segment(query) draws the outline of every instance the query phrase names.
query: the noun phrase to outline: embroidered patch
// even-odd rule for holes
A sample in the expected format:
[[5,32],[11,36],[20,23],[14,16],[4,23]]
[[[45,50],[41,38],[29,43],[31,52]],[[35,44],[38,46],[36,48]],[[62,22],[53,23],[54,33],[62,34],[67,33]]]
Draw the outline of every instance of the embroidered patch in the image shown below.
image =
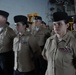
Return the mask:
[[70,53],[73,51],[69,48],[59,48],[59,50]]
[[22,37],[20,41],[22,43],[20,44],[24,44],[28,43],[29,37],[30,36],[25,36],[27,37]]
[[21,40],[21,41],[22,44],[26,44],[28,42],[24,40]]

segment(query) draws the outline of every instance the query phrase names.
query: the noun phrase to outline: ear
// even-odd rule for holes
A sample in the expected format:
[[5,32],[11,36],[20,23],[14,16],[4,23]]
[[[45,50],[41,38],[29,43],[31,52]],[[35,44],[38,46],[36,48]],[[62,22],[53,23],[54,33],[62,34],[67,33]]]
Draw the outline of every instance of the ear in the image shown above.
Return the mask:
[[67,29],[69,27],[69,23],[67,23],[66,26]]

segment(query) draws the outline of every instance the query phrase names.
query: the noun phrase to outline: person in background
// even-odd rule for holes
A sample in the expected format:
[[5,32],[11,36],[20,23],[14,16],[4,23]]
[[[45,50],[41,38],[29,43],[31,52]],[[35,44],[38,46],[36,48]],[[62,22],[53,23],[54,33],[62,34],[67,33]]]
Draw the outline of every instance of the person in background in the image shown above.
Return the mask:
[[[36,38],[38,40],[38,43],[40,47],[41,47],[42,51],[45,44],[45,42],[47,38],[50,37],[50,34],[49,35],[47,35],[48,34],[48,32],[46,32],[46,29],[42,27],[42,17],[38,16],[35,17],[35,30],[33,34]],[[47,37],[47,36],[49,36]]]
[[35,75],[34,70],[35,72],[35,65],[34,60],[40,56],[41,52],[40,48],[34,36],[31,35],[30,32],[26,31],[27,25],[27,17],[23,15],[18,15],[14,16],[14,22],[16,23],[16,27],[18,32],[17,36],[14,38],[13,49],[15,53],[15,60],[14,71],[14,75]]
[[8,27],[6,23],[8,19],[9,13],[3,10],[0,10],[0,75],[13,75],[14,62],[14,58],[13,45],[13,40],[16,35],[13,30],[14,29],[10,29],[12,28]]
[[[35,29],[33,34],[35,37],[41,49],[41,51],[42,51],[45,44],[46,40],[50,35],[50,32],[49,35],[47,31],[46,33],[46,28],[43,28],[42,25],[42,17],[40,16],[36,16],[35,19]],[[45,73],[47,66],[47,61],[43,59],[42,54],[39,59],[38,61],[37,59],[37,66],[36,64],[37,70],[37,74],[35,75],[45,75]]]
[[30,32],[32,31],[32,22],[28,22],[28,24],[27,31]]
[[52,24],[51,29],[51,36],[55,34],[55,32]]
[[46,36],[45,43],[47,39],[47,38],[51,36],[51,30],[48,24],[47,26],[46,24],[43,20],[42,22],[42,30],[43,28],[46,34]]
[[42,27],[45,28],[46,28],[46,24],[43,20],[42,22]]

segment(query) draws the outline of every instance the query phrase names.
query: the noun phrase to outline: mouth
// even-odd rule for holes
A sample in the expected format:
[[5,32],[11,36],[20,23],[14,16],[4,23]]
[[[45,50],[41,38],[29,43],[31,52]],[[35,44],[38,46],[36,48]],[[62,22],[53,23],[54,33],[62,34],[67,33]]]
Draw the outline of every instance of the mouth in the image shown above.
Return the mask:
[[54,31],[57,33],[61,32],[57,29]]
[[59,31],[59,29],[55,29],[55,31]]

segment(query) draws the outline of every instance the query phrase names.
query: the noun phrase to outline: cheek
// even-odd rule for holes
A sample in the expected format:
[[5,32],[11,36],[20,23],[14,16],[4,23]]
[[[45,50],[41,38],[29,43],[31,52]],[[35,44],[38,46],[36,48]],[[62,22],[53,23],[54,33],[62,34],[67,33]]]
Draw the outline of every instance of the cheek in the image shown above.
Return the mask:
[[39,27],[39,24],[36,24],[37,27]]
[[18,26],[20,27],[16,27],[18,31],[19,30],[22,30],[22,27]]
[[32,26],[29,26],[30,29]]
[[2,24],[2,25],[6,23],[2,20],[2,22],[0,19],[0,24]]
[[76,28],[76,24],[74,27]]
[[35,22],[35,24],[36,26],[37,22]]
[[21,28],[20,26],[19,30],[23,30],[22,26]]
[[0,17],[0,24],[2,24],[6,22],[6,19]]
[[54,26],[53,29],[55,30],[59,29],[59,27]]
[[17,30],[19,30],[19,27],[16,27]]
[[40,25],[39,21],[38,23],[37,21],[36,25]]
[[67,26],[62,26],[61,29],[61,31],[63,31],[67,29]]

